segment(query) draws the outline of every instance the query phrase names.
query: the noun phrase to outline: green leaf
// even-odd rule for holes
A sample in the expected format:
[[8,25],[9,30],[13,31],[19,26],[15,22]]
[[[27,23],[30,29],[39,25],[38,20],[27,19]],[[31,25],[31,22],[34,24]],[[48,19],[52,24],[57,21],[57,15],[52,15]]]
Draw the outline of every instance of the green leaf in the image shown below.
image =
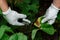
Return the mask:
[[4,34],[5,30],[6,29],[4,25],[3,24],[0,28],[0,40]]
[[60,12],[57,17],[58,20],[60,20]]
[[12,32],[13,34],[13,32],[10,27],[6,26],[7,25],[2,25],[0,28],[0,39],[1,39],[5,32],[5,31]]
[[25,3],[30,3],[31,0],[24,0]]
[[60,40],[60,35],[59,38],[58,40]]
[[39,5],[39,0],[32,0],[33,5],[34,4]]
[[7,25],[2,25],[2,27],[6,29],[4,30],[8,32],[14,33],[12,29],[10,29],[12,28],[7,26]]
[[35,4],[33,4],[29,6],[30,10],[31,10],[35,13],[39,12],[38,11],[38,6]]
[[5,25],[7,33],[8,32],[14,33],[12,29],[10,29],[12,28]]
[[54,34],[56,30],[54,29],[52,25],[46,24],[41,24],[41,28],[40,29],[45,32],[51,35],[53,35]]
[[33,30],[32,31],[32,40],[34,40],[36,34],[38,30],[39,29],[35,29]]
[[13,34],[9,39],[10,40],[18,40],[18,38],[17,34]]
[[1,39],[2,40],[8,40],[9,38],[10,37],[6,34],[5,33]]
[[0,14],[2,14],[2,10],[0,8]]
[[27,40],[27,36],[22,33],[17,33],[18,37],[18,40]]
[[22,33],[17,33],[13,35],[8,39],[11,40],[27,40],[27,36],[26,36]]

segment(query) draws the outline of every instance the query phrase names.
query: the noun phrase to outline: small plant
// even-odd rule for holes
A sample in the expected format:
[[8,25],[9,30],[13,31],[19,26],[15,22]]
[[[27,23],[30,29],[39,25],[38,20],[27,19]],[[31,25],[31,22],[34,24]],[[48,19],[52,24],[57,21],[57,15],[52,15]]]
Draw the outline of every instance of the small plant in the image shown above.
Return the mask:
[[[39,0],[7,0],[8,3],[10,7],[14,10],[19,11],[17,12],[25,14],[29,17],[26,17],[30,20],[31,20],[32,23],[30,25],[26,25],[22,27],[23,26],[16,26],[10,25],[3,17],[1,9],[0,12],[0,40],[42,40],[44,39],[40,36],[39,38],[35,39],[35,38],[37,35],[36,35],[38,30],[41,30],[49,35],[54,35],[55,31],[56,33],[56,28],[55,30],[53,26],[46,23],[42,24],[41,21],[43,17],[36,18],[38,17],[35,17],[39,15],[37,15],[39,11],[38,8],[39,10]],[[55,21],[60,20],[60,15],[59,13],[57,20]],[[39,35],[41,34],[37,34]],[[36,21],[36,19],[37,19],[37,20]]]

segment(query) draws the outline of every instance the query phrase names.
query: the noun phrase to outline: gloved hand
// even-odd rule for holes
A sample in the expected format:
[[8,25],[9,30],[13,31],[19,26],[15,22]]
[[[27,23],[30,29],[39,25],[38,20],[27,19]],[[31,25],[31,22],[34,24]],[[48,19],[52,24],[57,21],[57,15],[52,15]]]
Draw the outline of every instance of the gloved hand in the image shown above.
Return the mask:
[[3,12],[3,17],[7,20],[9,24],[20,26],[24,26],[26,24],[23,22],[18,22],[18,19],[22,19],[22,20],[27,22],[30,23],[32,23],[27,19],[25,19],[27,16],[23,14],[19,14],[18,12],[11,10],[11,8],[10,8],[5,12]]
[[58,13],[60,9],[59,9],[52,4],[51,5],[47,10],[46,13],[43,17],[44,17],[41,22],[44,23],[46,22],[51,25],[54,23]]

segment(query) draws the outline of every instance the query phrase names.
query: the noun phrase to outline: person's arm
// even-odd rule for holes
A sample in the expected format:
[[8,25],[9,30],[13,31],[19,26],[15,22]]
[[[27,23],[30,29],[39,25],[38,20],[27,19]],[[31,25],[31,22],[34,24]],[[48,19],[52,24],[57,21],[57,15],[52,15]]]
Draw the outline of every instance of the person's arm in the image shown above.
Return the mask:
[[7,12],[8,8],[9,8],[7,3],[6,0],[0,0],[0,7],[4,13],[6,10]]
[[[23,14],[19,14],[19,13],[13,10],[11,10],[11,9],[8,5],[6,1],[7,0],[0,0],[0,7],[2,10],[3,16],[7,21],[9,24],[14,25],[21,26],[25,25],[25,22],[29,23],[27,24],[32,23],[27,19],[25,19],[27,16]],[[18,19],[22,19],[23,22],[18,22]]]
[[60,0],[53,0],[53,5],[60,9]]
[[47,9],[46,14],[42,17],[44,17],[42,21],[40,22],[45,23],[46,22],[51,25],[54,23],[58,13],[60,9],[60,0],[53,0],[53,2],[49,8]]

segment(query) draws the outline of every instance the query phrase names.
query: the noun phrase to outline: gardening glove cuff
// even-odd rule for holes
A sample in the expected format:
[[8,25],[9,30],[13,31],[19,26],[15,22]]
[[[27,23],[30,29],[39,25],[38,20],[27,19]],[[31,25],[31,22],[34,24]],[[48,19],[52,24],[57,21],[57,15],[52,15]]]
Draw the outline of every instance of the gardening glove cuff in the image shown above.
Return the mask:
[[51,4],[52,7],[58,10],[60,10],[59,8],[58,8],[53,4]]
[[3,12],[2,11],[3,15],[7,15],[8,14],[12,12],[10,11],[12,11],[10,7],[9,8],[7,11]]

